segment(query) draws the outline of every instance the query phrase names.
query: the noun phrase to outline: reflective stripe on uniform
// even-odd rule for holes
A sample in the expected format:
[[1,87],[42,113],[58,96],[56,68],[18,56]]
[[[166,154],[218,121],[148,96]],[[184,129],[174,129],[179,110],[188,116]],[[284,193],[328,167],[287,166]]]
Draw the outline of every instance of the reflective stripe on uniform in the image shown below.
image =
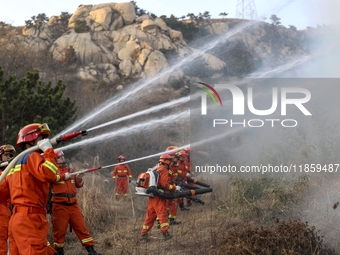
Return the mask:
[[90,237],[85,239],[84,239],[80,242],[85,243],[86,243],[94,240],[92,239],[94,238]]
[[50,161],[47,160],[42,164],[49,169],[55,174],[56,174],[58,169],[57,166],[56,166]]
[[143,229],[147,229],[145,230],[149,229],[149,226],[143,225]]
[[164,227],[169,226],[168,222],[164,223],[163,222],[160,226],[161,228]]
[[16,165],[13,169],[12,167],[8,174],[9,175],[14,174],[14,172],[17,172],[21,170],[21,164]]
[[64,243],[60,243],[54,242],[54,246],[60,247],[64,247]]

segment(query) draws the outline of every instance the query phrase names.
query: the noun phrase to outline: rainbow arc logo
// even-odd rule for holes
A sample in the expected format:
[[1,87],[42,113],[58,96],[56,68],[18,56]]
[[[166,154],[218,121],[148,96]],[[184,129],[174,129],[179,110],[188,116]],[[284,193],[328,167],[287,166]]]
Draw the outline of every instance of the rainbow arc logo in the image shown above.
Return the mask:
[[198,87],[202,90],[208,94],[213,101],[215,105],[216,103],[217,105],[217,102],[214,96],[211,92],[212,91],[216,96],[217,97],[219,101],[221,106],[222,106],[222,101],[219,94],[218,93],[211,85],[204,83],[200,82],[196,82],[210,89],[211,90],[210,92],[209,90],[203,87]]
[[[220,96],[216,90],[210,85],[202,82],[196,82],[198,83],[206,87],[198,87],[207,94],[213,100],[214,104],[217,104],[217,101],[215,97],[216,96],[219,101],[219,102],[222,107],[222,101]],[[206,115],[207,111],[206,100],[206,95],[204,96],[203,97],[204,93],[202,96],[202,115]]]

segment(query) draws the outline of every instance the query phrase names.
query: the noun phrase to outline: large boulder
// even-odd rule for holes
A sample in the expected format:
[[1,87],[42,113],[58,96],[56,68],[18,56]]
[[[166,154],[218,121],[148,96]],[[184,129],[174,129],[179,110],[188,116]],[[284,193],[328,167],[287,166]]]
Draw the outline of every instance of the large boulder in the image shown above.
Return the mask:
[[93,22],[99,24],[103,29],[104,30],[109,30],[110,26],[112,20],[113,12],[112,8],[108,7],[105,7],[93,10],[92,10],[89,12],[89,16]]
[[147,19],[143,21],[141,25],[141,30],[144,32],[146,32],[156,36],[157,34],[157,25],[154,21],[150,19]]
[[146,75],[147,78],[149,78],[153,77],[158,74],[159,74],[168,67],[167,61],[162,53],[158,51],[154,51],[150,53],[145,64],[144,65],[144,71]]
[[125,45],[125,47],[121,49],[118,53],[118,58],[121,60],[127,60],[131,59],[132,60],[136,60],[138,57],[140,53],[140,45],[135,41],[128,41]]
[[71,46],[74,48],[78,61],[83,64],[87,64],[91,62],[96,64],[103,63],[111,63],[117,61],[116,56],[112,51],[101,45],[96,44],[92,39],[91,33],[75,33],[74,30],[70,30],[69,33],[65,34],[54,42],[50,49],[50,51],[55,59],[59,60],[63,59],[63,51]]
[[135,8],[134,4],[131,2],[126,2],[124,3],[119,3],[114,6],[114,8],[123,18],[126,25],[128,25],[132,24],[135,20],[136,17]]
[[22,31],[22,33],[25,37],[26,36],[38,37],[45,40],[49,40],[51,37],[51,35],[49,27],[46,23],[40,22],[39,21],[36,25],[28,28],[24,27]]

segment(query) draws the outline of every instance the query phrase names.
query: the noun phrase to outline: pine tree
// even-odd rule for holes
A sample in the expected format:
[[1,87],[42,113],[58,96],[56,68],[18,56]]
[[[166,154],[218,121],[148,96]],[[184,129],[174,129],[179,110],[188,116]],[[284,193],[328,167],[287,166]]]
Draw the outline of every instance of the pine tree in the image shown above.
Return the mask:
[[75,114],[77,109],[75,105],[75,101],[72,101],[68,98],[63,96],[66,86],[60,79],[53,87],[51,82],[44,84],[39,78],[39,72],[37,71],[27,73],[26,77],[17,80],[15,76],[11,76],[4,81],[2,68],[0,66],[0,134],[1,144],[9,143],[10,144],[15,144],[19,130],[27,124],[36,123],[47,123],[52,132],[52,136],[62,130],[75,120]]

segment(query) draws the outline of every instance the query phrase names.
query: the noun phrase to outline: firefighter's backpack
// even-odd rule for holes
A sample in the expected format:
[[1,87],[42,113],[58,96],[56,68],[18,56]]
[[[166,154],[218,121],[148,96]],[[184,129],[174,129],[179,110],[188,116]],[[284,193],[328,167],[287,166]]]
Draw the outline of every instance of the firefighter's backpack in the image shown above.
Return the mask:
[[154,195],[151,193],[147,192],[148,188],[151,187],[157,187],[158,179],[158,174],[155,170],[158,168],[156,167],[152,168],[149,168],[147,172],[143,172],[139,174],[136,183],[136,190],[135,194],[145,196],[153,197]]

